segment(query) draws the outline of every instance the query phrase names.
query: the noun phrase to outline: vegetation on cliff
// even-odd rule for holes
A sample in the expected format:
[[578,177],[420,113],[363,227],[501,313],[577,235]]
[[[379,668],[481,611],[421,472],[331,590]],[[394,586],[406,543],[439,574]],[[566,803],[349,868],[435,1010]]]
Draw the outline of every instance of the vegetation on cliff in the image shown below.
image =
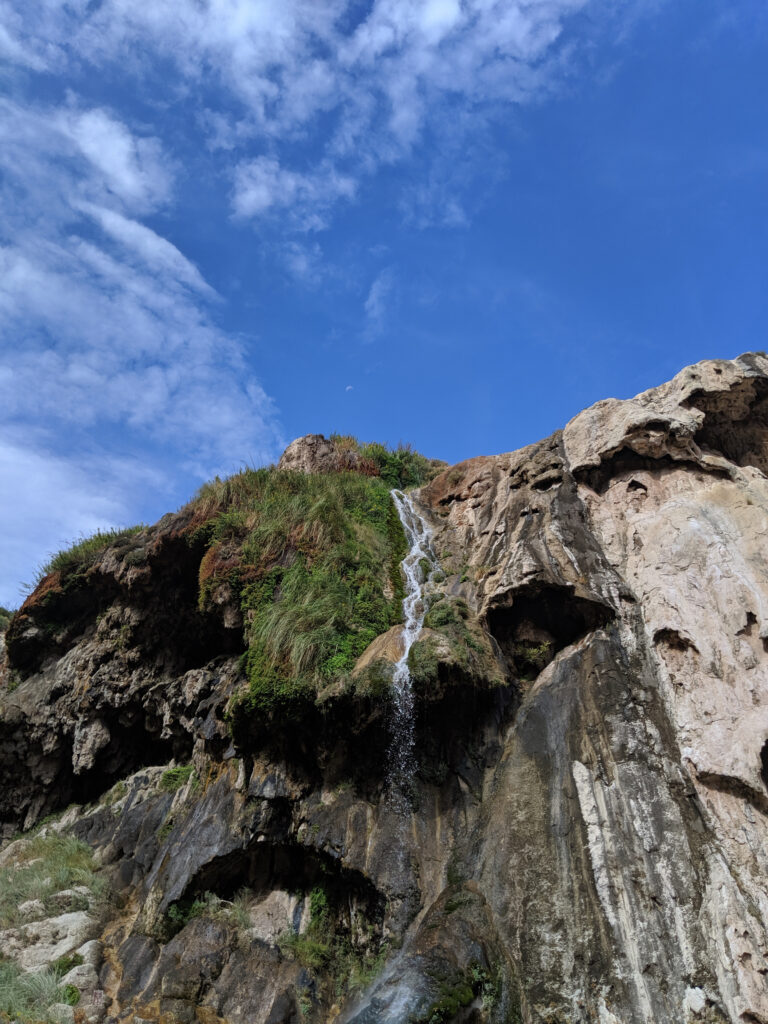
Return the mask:
[[[389,491],[427,483],[443,467],[402,444],[394,449],[378,443],[364,444],[349,436],[333,435],[331,441],[345,470],[305,473],[273,467],[247,470],[206,484],[181,514],[179,527],[199,561],[198,611],[203,617],[218,618],[221,605],[238,607],[242,615],[245,652],[242,665],[249,684],[243,700],[246,710],[270,710],[297,699],[313,699],[327,684],[347,676],[361,653],[375,637],[400,620],[403,587],[399,564],[406,551],[406,541]],[[39,625],[46,629],[48,604],[83,586],[114,552],[125,566],[144,562],[147,551],[158,544],[157,529],[138,526],[122,530],[100,531],[55,554],[42,569],[37,588],[23,606],[24,617],[34,608]]]
[[63,549],[52,555],[48,562],[39,569],[38,583],[51,573],[58,572],[64,577],[82,575],[90,567],[95,564],[99,557],[110,547],[125,547],[131,538],[145,528],[143,523],[125,528],[117,529],[99,530],[87,537],[83,537],[74,543],[69,548]]
[[348,673],[369,642],[401,619],[402,583],[398,567],[406,549],[405,538],[385,481],[353,472],[328,475],[288,473],[272,470],[247,470],[231,479],[205,486],[196,502],[206,522],[199,528],[208,543],[199,574],[201,609],[211,607],[225,586],[240,600],[247,643],[244,665],[249,684],[248,707],[269,709],[294,698],[312,695],[333,680]]

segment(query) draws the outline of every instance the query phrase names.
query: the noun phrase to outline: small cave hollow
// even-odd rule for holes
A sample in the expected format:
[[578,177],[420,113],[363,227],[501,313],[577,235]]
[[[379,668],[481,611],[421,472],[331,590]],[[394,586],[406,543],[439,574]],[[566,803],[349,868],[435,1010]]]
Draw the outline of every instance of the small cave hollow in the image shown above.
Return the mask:
[[665,645],[669,648],[680,652],[684,652],[689,649],[698,654],[699,651],[695,643],[687,637],[683,636],[680,632],[672,628],[663,627],[655,631],[653,638],[655,644],[660,645]]
[[686,403],[704,412],[705,416],[702,425],[695,435],[695,441],[704,449],[719,454],[739,466],[753,466],[768,475],[768,382],[760,378],[748,378],[725,392],[710,393],[698,392],[693,394]]
[[768,792],[768,740],[766,740],[762,747],[760,752],[761,768],[761,778],[766,789]]
[[150,658],[157,659],[168,671],[183,672],[202,667],[219,656],[238,656],[245,652],[246,646],[241,620],[227,624],[227,609],[201,611],[198,606],[198,578],[200,562],[205,550],[202,543],[190,544],[184,537],[167,540],[153,562],[153,572],[163,579],[163,587],[151,593],[132,640]]
[[292,842],[255,841],[247,847],[216,858],[204,865],[190,881],[180,899],[173,903],[182,913],[196,901],[212,894],[224,901],[231,901],[245,893],[250,904],[257,904],[275,892],[291,893],[298,897],[293,928],[298,931],[304,897],[309,901],[308,909],[320,901],[329,927],[336,934],[380,936],[385,909],[385,898],[361,872],[341,866],[336,860],[323,852]]
[[107,722],[110,735],[109,743],[98,753],[93,767],[79,774],[74,774],[70,765],[66,782],[62,788],[60,805],[65,806],[69,803],[87,804],[97,800],[117,782],[146,767],[163,765],[174,759],[180,764],[190,760],[192,752],[192,737],[188,734],[181,732],[171,738],[164,739],[149,730],[145,721],[137,720],[129,724]]
[[597,601],[576,596],[569,586],[535,585],[515,591],[509,603],[495,606],[489,609],[486,619],[488,629],[498,645],[512,676],[524,683],[531,683],[561,650],[609,622],[615,614],[611,608]]

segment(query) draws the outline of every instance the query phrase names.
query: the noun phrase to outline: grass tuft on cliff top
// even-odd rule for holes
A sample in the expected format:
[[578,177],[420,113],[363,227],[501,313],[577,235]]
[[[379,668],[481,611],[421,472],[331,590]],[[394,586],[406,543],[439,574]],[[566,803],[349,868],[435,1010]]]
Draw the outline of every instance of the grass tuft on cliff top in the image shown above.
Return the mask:
[[207,550],[201,562],[199,577],[200,610],[206,610],[221,597],[223,586],[238,597],[243,616],[247,647],[243,662],[249,688],[240,701],[245,711],[272,711],[298,700],[311,700],[331,682],[347,677],[359,657],[374,638],[402,620],[403,583],[399,566],[408,546],[389,490],[425,483],[440,468],[404,445],[393,450],[381,445],[361,445],[353,438],[332,437],[339,451],[356,450],[363,460],[358,471],[307,474],[271,469],[248,470],[204,486],[193,503],[197,516],[206,520],[194,537],[205,539]]
[[91,565],[110,547],[119,546],[145,528],[144,524],[137,525],[121,529],[100,530],[87,537],[82,537],[68,548],[61,550],[53,555],[38,571],[37,583],[56,570],[64,575],[73,572],[81,573]]

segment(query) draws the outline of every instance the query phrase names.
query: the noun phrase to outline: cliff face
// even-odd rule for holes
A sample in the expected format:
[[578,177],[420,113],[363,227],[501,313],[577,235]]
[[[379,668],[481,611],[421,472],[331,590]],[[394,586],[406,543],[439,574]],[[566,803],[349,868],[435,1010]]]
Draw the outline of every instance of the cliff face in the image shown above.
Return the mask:
[[[248,607],[233,596],[244,578],[229,539],[215,550],[221,566],[239,566],[200,595],[212,541],[199,507],[191,507],[105,549],[76,575],[49,575],[10,624],[0,704],[0,814],[8,835],[74,803],[48,830],[48,840],[71,835],[89,845],[112,894],[98,914],[89,895],[76,923],[55,925],[50,905],[5,922],[0,947],[17,964],[85,948],[91,973],[80,978],[82,1019],[253,1022],[344,1021],[365,1024],[448,1021],[631,1024],[699,1021],[768,1022],[768,358],[752,355],[697,365],[634,400],[598,402],[545,441],[511,454],[473,459],[445,470],[416,492],[442,572],[432,585],[425,628],[410,654],[418,767],[407,809],[391,799],[385,781],[390,738],[387,665],[400,655],[398,625],[374,640],[353,670],[289,701],[242,703]],[[360,472],[361,465],[314,435],[306,446],[294,441],[281,472]],[[24,872],[47,840],[23,837],[0,853],[0,870]],[[393,601],[385,573],[377,586]]]

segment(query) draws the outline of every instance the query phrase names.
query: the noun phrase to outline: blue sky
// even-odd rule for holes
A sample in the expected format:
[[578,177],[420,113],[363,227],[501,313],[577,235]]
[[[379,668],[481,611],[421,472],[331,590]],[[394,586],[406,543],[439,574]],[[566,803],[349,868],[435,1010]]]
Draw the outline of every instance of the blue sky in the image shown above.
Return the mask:
[[182,504],[205,478],[274,460],[288,440],[307,432],[351,432],[366,440],[405,441],[447,461],[517,448],[553,432],[584,406],[610,395],[624,398],[667,379],[688,362],[766,347],[768,242],[768,6],[761,0],[154,0],[0,0],[0,566],[0,603],[15,607],[46,555],[94,528],[153,520]]

